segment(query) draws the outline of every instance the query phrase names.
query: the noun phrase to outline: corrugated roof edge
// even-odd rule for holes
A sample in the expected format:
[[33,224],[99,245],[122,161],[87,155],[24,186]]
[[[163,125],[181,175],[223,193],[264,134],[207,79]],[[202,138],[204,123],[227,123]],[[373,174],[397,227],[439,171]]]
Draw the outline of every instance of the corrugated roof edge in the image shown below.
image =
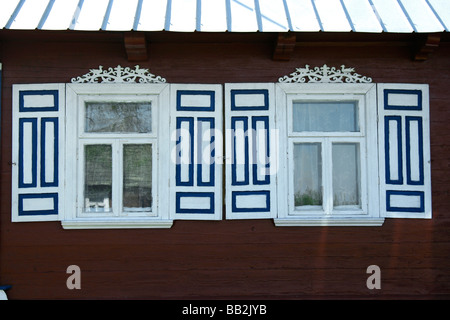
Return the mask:
[[[202,0],[194,0],[181,2],[176,0],[163,0],[156,2],[146,3],[146,11],[158,7],[164,15],[160,25],[153,25],[145,29],[139,28],[143,7],[143,0],[137,0],[135,15],[128,18],[132,27],[129,31],[171,31],[202,32],[241,32],[245,30],[246,26],[239,27],[240,20],[244,24],[247,19],[254,20],[257,29],[252,32],[274,32],[274,26],[279,26],[278,32],[308,32],[315,28],[306,25],[304,20],[299,19],[298,14],[290,0],[258,0],[250,1],[224,0],[226,10],[213,10],[204,8]],[[365,11],[376,17],[373,21],[367,21],[364,30],[374,31],[358,31],[354,23],[355,14],[359,11],[352,1],[344,0],[333,0],[335,5],[342,8],[343,16],[337,22],[337,16],[324,11],[323,6],[318,7],[322,0],[297,0],[296,6],[303,6],[309,8],[315,15],[309,23],[317,23],[321,31],[326,32],[324,25],[338,26],[327,32],[369,32],[410,33],[411,27],[413,32],[419,33],[438,32],[450,32],[450,2],[446,3],[440,0],[415,0],[416,6],[405,6],[403,0],[395,0],[384,2],[380,8],[380,3],[373,0],[364,5]],[[33,0],[16,0],[16,5],[4,2],[0,2],[0,15],[3,10],[3,17],[0,16],[0,29],[23,29],[21,21],[29,19],[24,13]],[[80,24],[79,17],[82,10],[89,10],[85,3],[92,0],[73,0],[73,6],[67,6],[66,10],[76,10],[72,13],[66,12],[71,20],[66,22],[62,21],[59,25],[66,25],[69,30],[93,30],[84,28]],[[27,27],[28,30],[55,30],[52,25],[47,27],[46,23],[55,6],[56,1],[64,0],[40,0],[43,6],[44,12],[31,11],[40,17],[35,27]],[[94,13],[99,20],[98,31],[126,31],[107,28],[110,21],[110,14],[113,6],[127,0],[104,0],[108,2],[104,11]],[[405,22],[404,28],[393,25],[386,26],[381,9],[385,9],[390,6],[399,8]],[[201,23],[203,15],[214,15],[219,19],[225,19],[224,30],[218,30],[216,26],[208,28]],[[424,13],[415,8],[426,8],[432,21],[428,19],[426,24],[414,18]],[[188,18],[178,14],[174,15],[174,12],[185,10],[188,6],[192,10],[193,14]],[[174,16],[181,20],[176,21],[177,30],[172,30]],[[272,27],[265,27],[266,22],[272,23]],[[66,30],[64,27],[56,30]],[[269,10],[275,8],[280,10]]]

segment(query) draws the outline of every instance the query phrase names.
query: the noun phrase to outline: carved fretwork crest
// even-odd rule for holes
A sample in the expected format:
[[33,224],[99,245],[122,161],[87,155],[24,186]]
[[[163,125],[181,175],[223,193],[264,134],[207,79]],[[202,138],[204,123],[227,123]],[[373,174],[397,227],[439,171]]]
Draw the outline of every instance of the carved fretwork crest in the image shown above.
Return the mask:
[[90,69],[90,72],[84,75],[73,78],[71,80],[72,83],[139,83],[165,83],[167,79],[155,75],[149,72],[149,70],[144,68],[140,68],[137,64],[133,69],[129,67],[122,67],[119,65],[116,67],[110,67],[104,70],[102,65],[97,69]]
[[340,69],[333,67],[329,67],[325,64],[321,67],[316,67],[312,68],[308,65],[302,68],[296,68],[296,71],[288,75],[279,78],[279,83],[372,83],[372,78],[364,76],[354,72],[354,68],[350,67],[346,67],[343,64]]

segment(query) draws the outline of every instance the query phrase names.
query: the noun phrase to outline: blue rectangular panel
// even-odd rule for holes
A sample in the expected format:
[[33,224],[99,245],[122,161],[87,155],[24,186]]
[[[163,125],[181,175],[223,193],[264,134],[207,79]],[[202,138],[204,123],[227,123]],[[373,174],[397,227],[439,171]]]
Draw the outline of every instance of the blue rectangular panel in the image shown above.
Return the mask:
[[[197,186],[214,186],[215,170],[215,135],[214,137],[215,119],[213,118],[205,118],[199,117],[197,120],[198,129],[197,132]],[[210,148],[210,153],[207,157],[203,155],[204,150],[202,148],[204,142],[202,132],[203,128],[203,123],[209,123],[210,135],[209,144]],[[209,158],[209,179],[207,181],[203,181],[202,171],[204,166],[207,166],[208,164],[203,164],[205,158]]]
[[[258,185],[270,184],[270,161],[269,157],[270,153],[269,140],[269,116],[252,116],[253,141],[253,184]],[[264,126],[265,142],[266,150],[258,150],[258,159],[257,156],[257,143],[256,138],[257,122],[263,122]],[[258,170],[261,170],[260,166],[264,166],[264,179],[258,179]],[[261,164],[261,154],[264,154],[264,160]]]
[[[176,122],[176,140],[176,186],[194,186],[194,180],[193,176],[194,166],[193,162],[194,158],[194,118],[190,117],[177,117]],[[181,158],[181,138],[185,139],[189,139],[189,148],[188,179],[187,181],[182,181],[181,174],[182,167]],[[189,128],[187,132],[181,129],[182,122],[186,122],[189,124]]]
[[[19,194],[18,212],[19,216],[42,215],[58,215],[58,193],[49,193],[47,194]],[[31,205],[30,204],[25,206],[24,203],[26,201],[30,201]],[[33,209],[28,209],[32,205]]]
[[[236,89],[230,91],[231,95],[231,111],[246,111],[265,110],[269,110],[269,94],[267,89]],[[260,96],[260,103],[256,105],[252,104],[253,105],[242,105],[241,103],[237,103],[237,97],[240,95],[253,95],[257,98],[256,96]],[[255,101],[258,99],[254,99]]]
[[[253,212],[270,212],[270,190],[260,190],[258,191],[232,191],[232,212],[244,213]],[[243,200],[237,200],[239,196]]]
[[[20,118],[19,121],[19,159],[18,168],[19,172],[18,176],[19,180],[19,188],[31,188],[37,186],[37,118]],[[31,150],[24,150],[24,124],[31,123]],[[24,157],[26,153],[28,157],[31,156],[31,172],[27,173],[32,176],[30,182],[25,182],[24,161]]]
[[[41,187],[58,187],[58,163],[59,151],[58,147],[59,143],[58,128],[58,118],[42,118],[41,121]],[[46,167],[46,161],[45,161],[47,157],[46,152],[46,137],[47,133],[46,128],[46,123],[53,123],[53,147],[52,145],[53,153],[53,175],[52,180],[48,181],[46,179],[46,170],[49,170]]]
[[[415,90],[393,89],[384,89],[384,109],[387,110],[422,110],[422,91],[420,90]],[[416,96],[417,102],[418,103],[406,103],[405,105],[397,104],[393,105],[389,104],[389,94],[408,95]]]
[[[402,135],[401,116],[385,116],[384,122],[385,138],[385,161],[386,175],[385,180],[387,184],[403,184],[403,176],[402,169],[403,165],[402,158]],[[397,166],[398,178],[396,179],[391,179],[391,172],[390,159],[391,155],[389,145],[390,147],[390,139],[389,122],[393,121],[397,122],[397,133],[396,131],[397,139],[397,156],[398,162]]]
[[[178,90],[176,97],[176,103],[177,111],[211,111],[209,112],[215,111],[215,91],[201,90]],[[182,96],[192,96],[192,98],[197,98],[197,102],[195,103],[184,104],[182,100]]]
[[[424,192],[420,191],[402,191],[386,190],[386,210],[389,212],[425,212],[424,206],[424,202],[425,198]],[[411,204],[414,197],[419,197],[419,205],[412,207],[401,206],[403,207],[395,206],[392,202],[391,196],[410,197],[412,201],[409,201]]]
[[[412,185],[424,185],[424,172],[423,139],[423,134],[422,117],[412,117],[408,116],[405,118],[406,126],[406,156],[407,178],[407,184]],[[419,163],[412,163],[411,158],[411,143],[413,138],[417,138],[418,156]],[[417,133],[417,137],[411,137],[411,122],[417,122],[417,127],[418,131]],[[411,174],[412,170],[412,165],[417,166],[417,170],[419,174],[418,179],[413,179]]]
[[[232,162],[231,166],[232,174],[232,185],[249,185],[249,152],[248,129],[248,117],[231,117],[232,141],[232,147],[231,145],[232,153]],[[237,163],[236,150],[236,122],[243,122],[244,146],[244,163]],[[237,173],[237,165],[244,165],[244,180],[238,180]]]
[[[176,192],[176,213],[185,214],[214,214],[214,192]],[[191,201],[187,200],[189,203],[182,203],[183,199],[190,199]],[[206,202],[207,206],[203,206]]]
[[[59,102],[59,94],[58,90],[29,90],[25,91],[19,91],[19,112],[38,112],[55,111],[59,110],[58,100]],[[41,100],[38,105],[34,106],[25,105],[25,96],[31,96],[30,99],[34,97],[35,101]],[[52,96],[47,99],[49,103],[41,104],[43,103],[41,99],[37,98],[44,96]]]

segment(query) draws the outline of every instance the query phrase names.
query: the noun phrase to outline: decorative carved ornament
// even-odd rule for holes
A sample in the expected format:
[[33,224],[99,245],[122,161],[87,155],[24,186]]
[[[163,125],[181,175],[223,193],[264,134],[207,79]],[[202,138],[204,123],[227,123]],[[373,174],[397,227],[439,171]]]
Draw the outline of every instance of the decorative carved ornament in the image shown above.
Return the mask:
[[124,68],[119,65],[116,67],[110,67],[104,70],[102,65],[97,69],[90,69],[90,72],[84,75],[71,79],[72,84],[73,83],[136,83],[134,82],[143,83],[165,83],[167,79],[155,75],[149,72],[148,69],[140,68],[138,64],[133,69],[129,67]]
[[372,83],[372,78],[364,76],[354,72],[354,68],[347,68],[343,64],[339,70],[335,67],[328,67],[325,63],[322,67],[318,67],[310,68],[308,64],[303,68],[296,68],[296,71],[288,75],[279,78],[279,83],[345,83]]

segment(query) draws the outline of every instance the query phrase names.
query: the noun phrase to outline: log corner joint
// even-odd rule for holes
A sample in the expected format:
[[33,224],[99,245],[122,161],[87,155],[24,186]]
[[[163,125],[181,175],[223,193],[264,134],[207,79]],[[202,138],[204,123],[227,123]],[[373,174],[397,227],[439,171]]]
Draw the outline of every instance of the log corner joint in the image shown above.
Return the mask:
[[428,60],[430,56],[439,46],[441,38],[441,34],[439,33],[431,33],[426,35],[426,38],[421,41],[417,43],[417,46],[414,53],[414,61],[424,61]]
[[131,62],[145,61],[148,60],[147,45],[147,41],[144,33],[128,32],[124,32],[124,44],[127,56],[128,61]]
[[296,37],[295,33],[291,33],[287,32],[289,33],[279,33],[275,42],[275,46],[273,55],[272,59],[276,61],[289,61],[291,58],[292,54],[294,51],[296,44]]

